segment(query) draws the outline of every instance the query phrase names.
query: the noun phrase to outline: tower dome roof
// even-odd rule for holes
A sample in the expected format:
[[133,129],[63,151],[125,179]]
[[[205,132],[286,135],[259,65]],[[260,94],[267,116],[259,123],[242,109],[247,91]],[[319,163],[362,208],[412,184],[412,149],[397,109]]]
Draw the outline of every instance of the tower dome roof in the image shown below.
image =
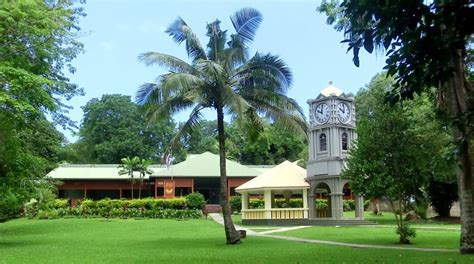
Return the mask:
[[334,86],[332,81],[329,81],[329,86],[325,88],[321,91],[321,94],[327,97],[332,95],[339,96],[343,93],[340,89]]

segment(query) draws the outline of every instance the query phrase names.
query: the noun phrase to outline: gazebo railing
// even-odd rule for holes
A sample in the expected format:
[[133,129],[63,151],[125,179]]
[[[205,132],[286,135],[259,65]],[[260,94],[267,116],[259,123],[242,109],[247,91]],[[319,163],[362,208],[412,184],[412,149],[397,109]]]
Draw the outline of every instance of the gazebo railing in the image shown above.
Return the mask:
[[305,218],[305,211],[307,216],[308,208],[273,208],[271,209],[250,209],[242,210],[242,219],[301,219]]

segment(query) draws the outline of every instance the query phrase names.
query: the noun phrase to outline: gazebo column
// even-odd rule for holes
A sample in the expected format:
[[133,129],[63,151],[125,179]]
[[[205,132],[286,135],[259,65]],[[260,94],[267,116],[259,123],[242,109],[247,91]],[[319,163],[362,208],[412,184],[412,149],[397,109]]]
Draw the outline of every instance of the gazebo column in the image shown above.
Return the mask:
[[364,203],[363,196],[359,195],[355,195],[355,217],[358,219],[364,219]]
[[314,200],[315,196],[316,195],[312,194],[307,196],[307,203],[309,206],[309,219],[313,219],[316,218],[316,208]]
[[308,211],[306,210],[308,207],[308,198],[307,191],[308,191],[307,189],[303,189],[302,199],[303,201],[303,207],[305,210],[303,212],[303,217],[307,219],[308,217]]
[[248,209],[249,197],[249,193],[247,192],[242,192],[241,195],[242,219],[246,219],[247,217],[247,213],[244,211]]
[[338,220],[343,218],[343,193],[332,193],[330,194],[331,204],[331,217],[332,219],[336,219]]
[[271,219],[271,213],[272,197],[271,190],[267,189],[265,189],[264,192],[264,201],[265,209],[264,216],[265,214],[265,219]]

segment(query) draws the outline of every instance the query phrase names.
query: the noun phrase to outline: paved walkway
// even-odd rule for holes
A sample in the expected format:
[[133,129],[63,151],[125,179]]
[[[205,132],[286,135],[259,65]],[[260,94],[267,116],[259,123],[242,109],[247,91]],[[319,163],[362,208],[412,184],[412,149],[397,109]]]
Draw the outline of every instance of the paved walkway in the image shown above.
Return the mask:
[[[273,238],[278,239],[307,243],[322,244],[348,247],[359,248],[386,249],[409,250],[413,251],[434,252],[458,252],[458,249],[448,249],[426,248],[395,246],[372,245],[368,244],[359,244],[340,242],[321,240],[309,239],[301,238],[286,236],[275,235],[271,235],[271,233],[280,232],[304,228],[306,228],[309,226],[301,226],[280,228],[278,227],[274,230],[267,231],[261,232],[257,232],[253,231],[248,228],[237,225],[235,225],[236,229],[241,230],[246,230],[248,235]],[[220,213],[210,213],[209,215],[213,220],[222,225],[224,224],[223,218]]]

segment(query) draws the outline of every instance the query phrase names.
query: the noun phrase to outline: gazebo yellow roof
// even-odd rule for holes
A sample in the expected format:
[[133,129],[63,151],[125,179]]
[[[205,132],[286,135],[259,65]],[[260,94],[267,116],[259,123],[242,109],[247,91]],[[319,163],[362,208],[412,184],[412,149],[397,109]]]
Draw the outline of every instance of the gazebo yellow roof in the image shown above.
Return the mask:
[[309,188],[309,184],[305,180],[306,174],[306,170],[302,168],[294,163],[288,161],[284,161],[278,165],[236,188],[237,192],[253,190],[264,189],[305,189]]

